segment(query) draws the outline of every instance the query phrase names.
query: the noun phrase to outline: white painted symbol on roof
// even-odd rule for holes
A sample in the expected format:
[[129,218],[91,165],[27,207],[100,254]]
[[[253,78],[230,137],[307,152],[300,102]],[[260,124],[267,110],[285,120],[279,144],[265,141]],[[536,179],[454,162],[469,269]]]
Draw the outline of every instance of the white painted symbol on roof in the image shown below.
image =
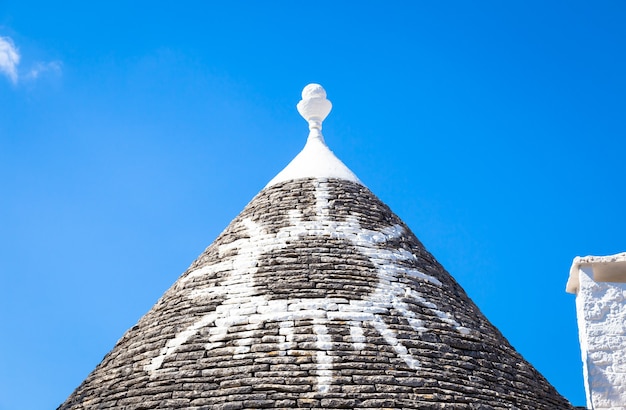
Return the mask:
[[[236,359],[250,353],[256,331],[268,322],[279,322],[280,328],[276,349],[281,356],[301,354],[294,340],[294,320],[312,320],[316,341],[315,365],[318,392],[326,392],[332,383],[334,344],[327,328],[332,321],[346,321],[355,351],[364,350],[367,340],[364,334],[364,326],[368,325],[375,329],[411,369],[418,369],[421,365],[383,319],[394,310],[401,313],[412,328],[419,333],[429,330],[403,299],[409,298],[461,333],[469,333],[450,314],[440,310],[435,304],[426,300],[418,291],[409,288],[397,279],[402,275],[407,275],[437,286],[442,286],[437,278],[399,263],[414,260],[415,256],[406,250],[386,248],[382,245],[405,234],[403,226],[396,225],[377,231],[364,229],[355,217],[349,217],[344,221],[332,220],[329,214],[328,189],[327,182],[319,181],[316,190],[316,217],[305,221],[300,211],[292,210],[289,214],[289,225],[270,234],[260,225],[249,219],[242,220],[248,235],[219,248],[220,256],[232,254],[236,250],[235,255],[191,272],[179,281],[179,285],[201,276],[224,272],[224,279],[216,286],[191,290],[189,297],[195,299],[220,297],[223,301],[214,312],[206,314],[171,339],[166,344],[144,369],[154,376],[162,371],[164,362],[192,337],[204,329],[209,335],[205,350],[224,349]],[[354,300],[339,298],[270,299],[255,287],[254,275],[258,270],[258,262],[263,254],[287,247],[287,243],[305,235],[310,235],[345,240],[371,261],[375,268],[378,281],[374,291],[362,299]],[[243,326],[250,336],[228,342],[227,336],[232,326]]]

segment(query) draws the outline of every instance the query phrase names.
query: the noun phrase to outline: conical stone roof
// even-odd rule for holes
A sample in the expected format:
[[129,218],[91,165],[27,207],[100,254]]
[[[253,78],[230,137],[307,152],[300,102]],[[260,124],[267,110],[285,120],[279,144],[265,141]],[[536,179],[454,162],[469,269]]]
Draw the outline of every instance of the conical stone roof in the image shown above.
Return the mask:
[[427,251],[407,226],[361,182],[325,145],[320,126],[331,107],[321,86],[311,85],[306,87],[298,109],[309,122],[311,133],[303,151],[258,194],[134,327],[127,331],[112,350],[59,409],[148,408],[224,409],[278,408],[371,409],[568,409],[572,408],[538,372],[515,351],[495,327],[489,323],[459,285]]

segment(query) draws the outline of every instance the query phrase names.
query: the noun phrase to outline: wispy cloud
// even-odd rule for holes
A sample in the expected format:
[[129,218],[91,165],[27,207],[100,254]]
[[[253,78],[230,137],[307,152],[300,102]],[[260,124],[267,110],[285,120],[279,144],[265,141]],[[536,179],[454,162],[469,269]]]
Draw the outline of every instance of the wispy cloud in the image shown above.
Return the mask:
[[37,80],[45,74],[49,74],[60,75],[62,70],[62,63],[59,61],[38,61],[26,66],[30,68],[23,68],[18,71],[18,65],[20,64],[21,56],[19,51],[10,37],[6,37],[0,36],[0,75],[5,74],[13,84],[17,84],[20,79],[31,81]]
[[18,77],[17,67],[20,61],[20,55],[11,38],[7,37],[0,37],[0,73],[6,74],[13,83],[17,83]]
[[59,74],[61,73],[62,65],[61,61],[53,61],[49,62],[39,62],[35,63],[33,67],[23,76],[28,79],[33,79],[33,80],[38,78],[42,75],[46,73]]

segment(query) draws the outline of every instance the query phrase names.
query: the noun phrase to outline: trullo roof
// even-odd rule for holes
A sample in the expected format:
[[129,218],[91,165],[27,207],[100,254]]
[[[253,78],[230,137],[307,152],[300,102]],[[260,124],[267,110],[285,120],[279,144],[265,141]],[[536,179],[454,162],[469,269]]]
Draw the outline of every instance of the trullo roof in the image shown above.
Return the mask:
[[322,87],[313,84],[306,87],[298,109],[309,123],[310,135],[304,150],[247,205],[244,209],[135,326],[127,332],[105,358],[59,409],[144,409],[167,408],[204,409],[299,408],[350,409],[571,409],[570,404],[527,362],[488,321],[461,288],[424,247],[404,223],[366,187],[325,145],[320,126],[332,107]]

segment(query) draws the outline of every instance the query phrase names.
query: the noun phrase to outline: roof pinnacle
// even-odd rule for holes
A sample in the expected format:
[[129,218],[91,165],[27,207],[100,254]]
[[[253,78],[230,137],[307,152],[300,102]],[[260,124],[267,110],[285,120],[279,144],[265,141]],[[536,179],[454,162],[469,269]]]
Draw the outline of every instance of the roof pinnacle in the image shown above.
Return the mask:
[[302,92],[302,99],[297,105],[298,111],[309,124],[310,132],[304,148],[287,166],[265,186],[268,187],[284,181],[305,178],[335,178],[361,183],[354,173],[347,168],[333,153],[327,146],[321,133],[322,123],[331,110],[332,104],[326,97],[326,92],[321,85],[312,83],[306,86]]
[[302,95],[302,99],[297,105],[298,111],[301,115],[309,124],[310,136],[322,137],[321,132],[323,121],[331,111],[332,104],[326,97],[326,92],[322,86],[318,84],[312,83],[303,88]]

